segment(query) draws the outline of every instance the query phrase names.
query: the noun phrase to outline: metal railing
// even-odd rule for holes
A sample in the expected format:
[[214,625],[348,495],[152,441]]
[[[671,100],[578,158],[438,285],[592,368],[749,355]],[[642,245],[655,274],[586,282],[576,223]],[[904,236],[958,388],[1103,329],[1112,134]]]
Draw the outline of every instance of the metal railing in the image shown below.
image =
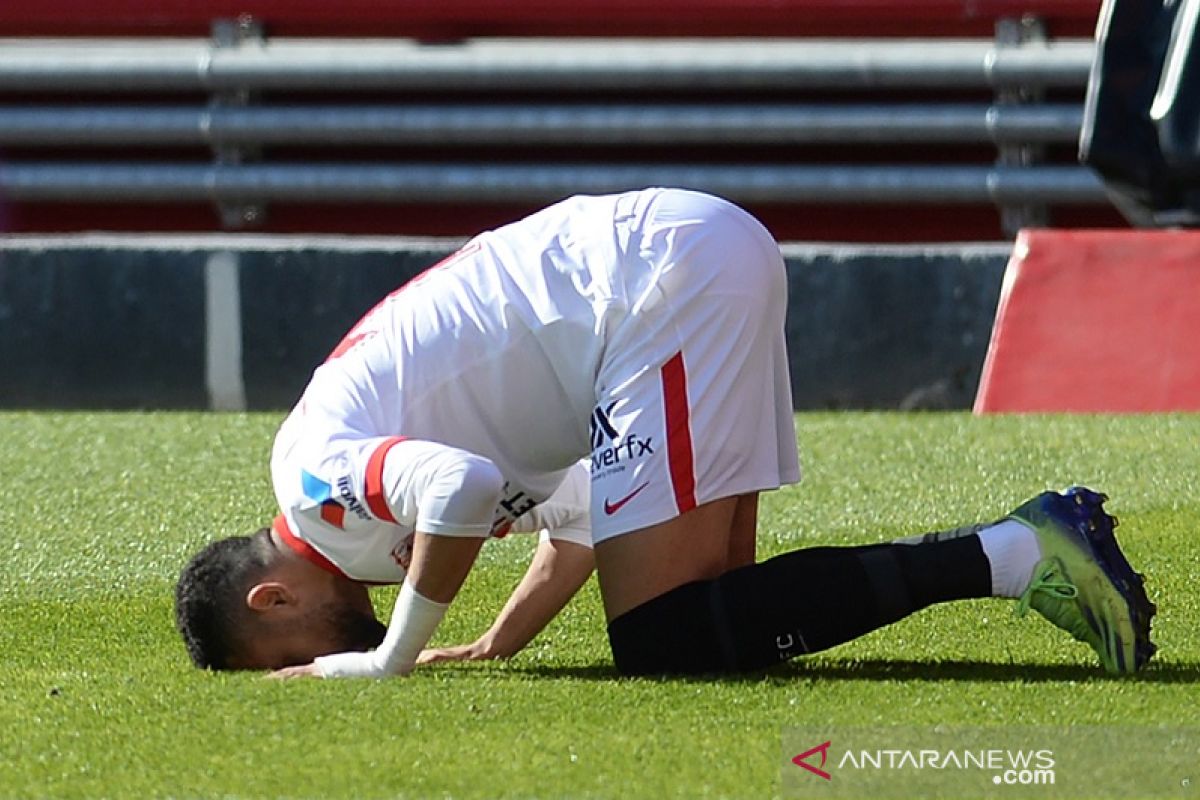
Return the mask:
[[0,164],[0,184],[14,197],[25,200],[150,201],[212,201],[217,203],[304,202],[386,202],[531,201],[562,197],[582,190],[605,192],[652,185],[697,187],[747,201],[762,202],[1087,203],[1103,199],[1103,187],[1092,172],[1074,167],[1020,168],[1016,167],[898,166],[893,167],[760,165],[551,164],[531,165],[440,163],[420,165],[305,163],[286,164],[212,165],[57,163]]
[[1090,41],[1074,40],[1006,47],[989,40],[906,41],[902,40],[480,40],[448,45],[430,45],[407,41],[253,40],[230,46],[204,40],[38,40],[0,39],[0,91],[72,92],[187,91],[512,91],[679,91],[811,89],[862,89],[1052,87],[1082,88],[1086,83],[1095,45]]
[[1083,113],[1080,105],[1001,106],[985,104],[809,105],[787,104],[623,104],[590,106],[524,103],[514,106],[484,104],[250,107],[210,106],[182,107],[123,106],[83,108],[68,106],[0,106],[0,144],[32,147],[110,145],[164,146],[405,144],[416,145],[589,145],[895,143],[1063,143],[1077,141]]
[[[541,200],[579,191],[604,191],[656,184],[705,188],[743,201],[985,203],[1015,207],[1106,202],[1100,181],[1082,166],[1037,164],[1037,147],[1076,141],[1082,117],[1081,102],[1042,102],[1045,91],[1082,92],[1095,48],[1091,41],[1008,43],[987,40],[887,41],[857,40],[484,40],[434,46],[405,41],[261,40],[252,29],[232,37],[225,35],[208,40],[0,40],[0,145],[28,148],[119,146],[140,152],[140,162],[25,161],[0,164],[0,193],[14,201],[214,201],[232,228],[261,218],[263,203],[290,202]],[[763,163],[564,163],[551,152],[536,164],[473,162],[470,149],[479,146],[654,146],[851,144],[877,146],[915,144],[993,144],[1001,151],[1000,163],[895,165]],[[354,145],[462,147],[464,158],[412,163],[354,163]],[[994,102],[852,101],[859,92],[984,91]],[[340,146],[339,162],[257,162],[257,149],[277,145]],[[160,163],[146,159],[156,147],[197,146],[212,148],[213,163]],[[39,104],[2,102],[5,91],[49,99]],[[792,99],[802,92],[835,93],[838,103]],[[396,103],[356,99],[365,92],[397,95]],[[191,102],[163,104],[162,95],[202,94]],[[154,102],[130,102],[139,93],[155,94]],[[744,101],[744,94],[787,99]],[[55,102],[65,94],[87,104]]]

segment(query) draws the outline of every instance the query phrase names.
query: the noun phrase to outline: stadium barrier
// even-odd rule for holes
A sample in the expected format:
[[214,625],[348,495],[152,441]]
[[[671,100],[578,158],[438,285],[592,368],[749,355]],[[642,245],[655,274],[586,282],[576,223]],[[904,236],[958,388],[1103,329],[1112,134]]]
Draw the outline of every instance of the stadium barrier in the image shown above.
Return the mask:
[[993,332],[975,405],[975,412],[1143,412],[1200,410],[1200,319],[1194,311],[1200,288],[1200,233],[1177,231],[1026,231],[1019,236],[1007,267]]
[[[291,406],[312,371],[360,315],[391,290],[454,250],[458,240],[237,235],[170,237],[102,235],[0,238],[0,408],[157,408],[274,409]],[[790,291],[787,331],[794,396],[798,408],[967,408],[974,394],[1009,245],[871,246],[784,244]]]

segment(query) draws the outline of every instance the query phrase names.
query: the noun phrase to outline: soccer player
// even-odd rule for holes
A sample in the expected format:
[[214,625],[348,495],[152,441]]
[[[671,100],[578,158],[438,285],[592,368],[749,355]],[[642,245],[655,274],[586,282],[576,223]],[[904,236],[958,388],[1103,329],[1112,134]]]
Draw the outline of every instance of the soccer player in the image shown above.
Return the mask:
[[[569,507],[587,491],[592,551],[579,542],[544,537],[533,566],[493,629],[508,651],[525,643],[584,581],[594,556],[616,668],[626,674],[713,673],[755,669],[845,642],[936,602],[993,595],[1015,597],[1092,647],[1110,672],[1131,672],[1149,660],[1152,604],[1116,544],[1100,495],[1084,489],[1042,494],[996,524],[876,546],[802,549],[755,564],[757,494],[800,479],[783,333],[788,286],[778,245],[753,217],[726,201],[688,190],[654,189],[602,197],[574,197],[474,239],[456,254],[390,295],[353,328],[321,367],[277,435],[270,466],[281,513],[269,530],[209,545],[184,569],[176,594],[177,622],[195,664],[215,668],[270,668],[282,677],[408,675],[470,570],[485,539],[513,529],[557,526],[540,508]],[[387,630],[376,622],[363,583],[403,581]],[[464,654],[428,652],[426,661]]]

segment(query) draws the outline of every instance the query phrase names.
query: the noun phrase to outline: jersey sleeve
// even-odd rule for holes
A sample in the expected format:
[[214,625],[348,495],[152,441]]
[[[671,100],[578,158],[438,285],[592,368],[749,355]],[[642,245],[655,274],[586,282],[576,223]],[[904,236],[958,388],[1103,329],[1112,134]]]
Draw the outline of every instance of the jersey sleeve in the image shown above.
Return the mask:
[[567,541],[591,548],[590,501],[590,474],[585,462],[579,462],[569,469],[561,484],[548,499],[517,519],[513,527],[513,532],[540,532],[541,540]]
[[393,438],[379,443],[369,457],[365,477],[364,492],[366,503],[376,517],[384,521],[406,523],[418,531],[437,535],[488,536],[503,483],[499,470],[490,460],[457,448],[428,441]]

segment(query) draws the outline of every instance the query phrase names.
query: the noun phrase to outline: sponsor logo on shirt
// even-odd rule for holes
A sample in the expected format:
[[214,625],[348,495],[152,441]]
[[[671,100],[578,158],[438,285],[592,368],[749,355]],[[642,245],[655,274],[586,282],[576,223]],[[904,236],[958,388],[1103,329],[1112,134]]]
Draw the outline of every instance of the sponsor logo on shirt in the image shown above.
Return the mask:
[[316,503],[320,518],[325,522],[344,531],[345,525],[345,515],[348,509],[362,520],[370,520],[370,514],[355,494],[349,475],[343,475],[332,485],[324,481],[305,470],[301,470],[302,490],[305,496]]

